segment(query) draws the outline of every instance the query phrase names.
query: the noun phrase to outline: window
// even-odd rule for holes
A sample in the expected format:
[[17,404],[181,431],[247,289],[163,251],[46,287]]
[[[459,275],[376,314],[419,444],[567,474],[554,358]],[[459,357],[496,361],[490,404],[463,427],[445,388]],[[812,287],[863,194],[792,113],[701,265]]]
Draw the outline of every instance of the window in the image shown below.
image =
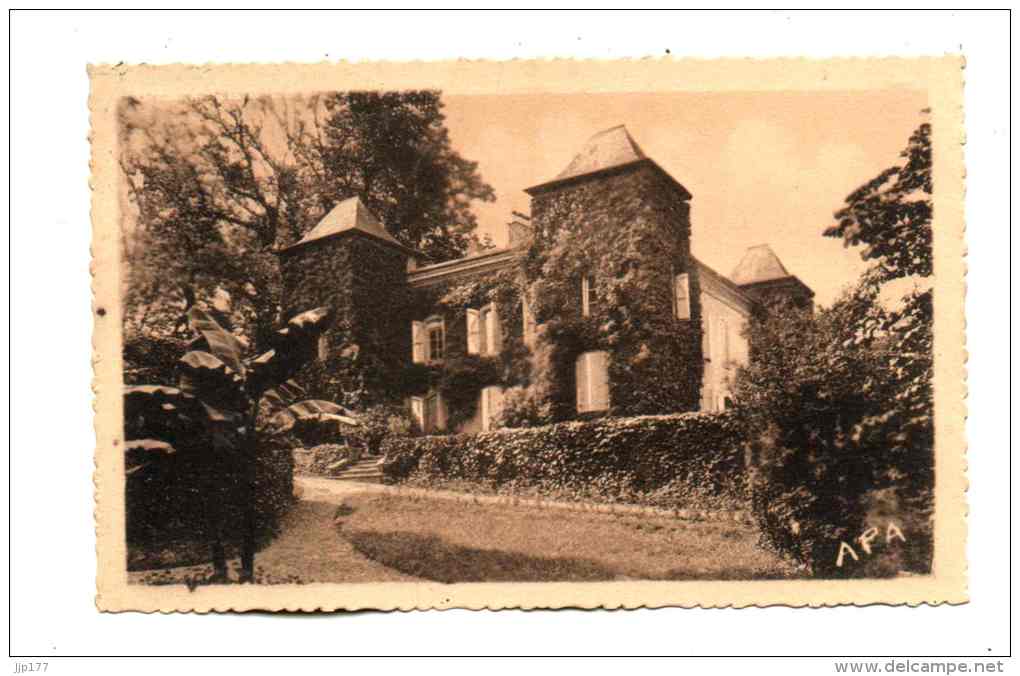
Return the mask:
[[430,434],[436,431],[445,429],[446,420],[445,407],[439,392],[432,392],[422,397],[411,397],[410,402],[411,414],[424,434]]
[[588,274],[583,276],[581,280],[581,294],[582,316],[589,317],[593,312],[596,304],[597,296],[596,298],[595,280],[593,275]]
[[494,428],[494,423],[502,413],[503,407],[503,388],[500,386],[489,386],[482,389],[480,393],[480,407],[482,431],[488,431]]
[[575,368],[577,409],[579,413],[595,411],[606,411],[610,405],[608,371],[608,354],[603,351],[593,351],[581,354],[577,359]]
[[501,351],[501,329],[496,304],[492,302],[480,309],[467,309],[468,354],[495,355]]
[[433,317],[423,322],[416,321],[412,323],[413,362],[418,363],[428,363],[443,360],[445,348],[445,327],[442,317]]
[[683,273],[675,276],[674,283],[674,306],[675,314],[677,319],[686,320],[690,319],[689,277],[687,273]]

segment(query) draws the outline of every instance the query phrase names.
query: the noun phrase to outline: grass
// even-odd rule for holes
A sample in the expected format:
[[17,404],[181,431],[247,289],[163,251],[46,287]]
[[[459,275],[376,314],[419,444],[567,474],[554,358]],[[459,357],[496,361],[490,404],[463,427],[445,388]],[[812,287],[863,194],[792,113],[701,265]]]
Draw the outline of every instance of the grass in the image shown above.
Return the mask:
[[[777,556],[757,546],[757,532],[749,525],[733,522],[693,522],[661,517],[615,515],[507,505],[477,505],[454,501],[363,492],[325,500],[302,500],[282,520],[279,536],[256,556],[255,581],[261,584],[403,582],[535,582],[552,581],[777,579],[799,576],[796,570]],[[209,563],[128,573],[132,582],[147,584],[187,584],[192,587],[214,582]],[[237,579],[238,560],[229,561],[232,581]]]
[[442,582],[518,581],[523,582],[647,579],[652,580],[714,580],[790,578],[798,573],[783,560],[757,546],[757,532],[747,525],[731,522],[693,522],[643,516],[630,516],[490,505],[468,505],[458,502],[397,496],[363,494],[350,497],[336,517],[340,534],[364,557],[409,576]]

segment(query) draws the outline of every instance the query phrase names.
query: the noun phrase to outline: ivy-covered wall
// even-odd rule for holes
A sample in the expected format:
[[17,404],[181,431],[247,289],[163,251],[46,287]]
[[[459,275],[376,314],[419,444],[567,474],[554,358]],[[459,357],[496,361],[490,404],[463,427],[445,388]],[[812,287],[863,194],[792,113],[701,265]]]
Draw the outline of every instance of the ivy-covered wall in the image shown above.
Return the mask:
[[[544,337],[550,381],[546,389],[554,420],[575,418],[574,362],[581,352],[599,349],[609,351],[611,416],[698,410],[702,375],[700,291],[697,268],[690,255],[689,195],[651,162],[641,162],[616,171],[539,191],[532,195],[531,216],[535,234],[524,264],[536,320],[545,324]],[[689,273],[691,318],[679,321],[674,314],[673,275],[685,272]],[[581,317],[580,280],[584,274],[593,275],[595,299],[591,316]]]
[[411,351],[409,327],[410,292],[406,282],[406,255],[396,248],[380,243],[369,237],[354,234],[321,241],[284,253],[281,263],[286,311],[293,312],[327,304],[333,311],[333,323],[325,333],[327,356],[326,361],[315,361],[303,370],[300,378],[314,395],[357,408],[398,400],[403,394],[404,371]]
[[[334,324],[327,333],[329,359],[310,365],[302,377],[314,394],[354,407],[400,402],[433,389],[440,391],[446,407],[448,431],[460,430],[476,416],[480,389],[499,384],[507,391],[505,424],[513,426],[547,423],[577,418],[574,364],[581,352],[603,349],[609,353],[610,415],[639,415],[698,410],[703,368],[699,271],[690,254],[689,194],[652,162],[639,162],[618,170],[543,189],[532,194],[532,241],[516,260],[484,273],[454,275],[439,282],[409,285],[405,253],[360,235],[331,238],[284,254],[282,262],[286,309],[290,313],[324,304],[334,308]],[[482,307],[495,301],[500,319],[503,351],[494,357],[467,354],[467,309]],[[439,314],[445,322],[445,357],[441,364],[412,364],[411,322]],[[673,278],[683,272],[689,273],[690,319],[678,320],[674,312]],[[526,293],[539,327],[536,343],[529,349],[523,341],[522,295]],[[590,317],[581,316],[581,276],[593,275],[595,299]]]
[[[404,332],[410,337],[410,320],[424,320],[433,315],[443,316],[445,326],[445,355],[442,364],[431,365],[411,364],[406,371],[405,391],[407,395],[423,394],[431,388],[439,390],[447,408],[447,430],[458,430],[475,417],[480,389],[490,385],[500,385],[505,388],[527,384],[529,376],[528,348],[523,343],[522,301],[521,292],[523,280],[517,265],[512,264],[500,270],[472,277],[459,277],[412,290],[412,312]],[[502,351],[497,356],[468,354],[467,333],[467,309],[480,309],[490,303],[496,304],[500,327]],[[405,360],[410,361],[411,354],[409,343]]]

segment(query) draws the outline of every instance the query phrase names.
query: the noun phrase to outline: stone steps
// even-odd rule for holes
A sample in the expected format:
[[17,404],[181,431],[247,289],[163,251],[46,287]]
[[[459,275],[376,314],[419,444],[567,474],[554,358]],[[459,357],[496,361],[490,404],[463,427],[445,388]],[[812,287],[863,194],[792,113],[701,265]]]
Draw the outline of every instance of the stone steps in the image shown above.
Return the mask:
[[370,457],[358,461],[332,479],[334,480],[355,481],[369,483],[382,483],[383,478],[381,458]]

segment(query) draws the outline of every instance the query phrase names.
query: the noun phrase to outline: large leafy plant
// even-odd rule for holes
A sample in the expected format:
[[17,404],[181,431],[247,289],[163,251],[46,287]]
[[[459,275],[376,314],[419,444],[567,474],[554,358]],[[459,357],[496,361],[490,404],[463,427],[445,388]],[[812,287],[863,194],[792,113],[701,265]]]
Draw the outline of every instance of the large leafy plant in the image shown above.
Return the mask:
[[188,324],[197,335],[178,362],[178,385],[138,385],[125,388],[125,465],[128,481],[152,471],[173,466],[173,457],[188,454],[201,467],[203,499],[216,579],[226,579],[224,501],[237,500],[244,515],[241,538],[241,581],[253,581],[255,544],[254,471],[257,452],[270,438],[288,433],[300,421],[331,421],[352,426],[359,424],[345,408],[324,400],[301,400],[304,392],[291,377],[316,354],[318,338],[329,319],[329,309],[319,308],[298,314],[272,335],[270,350],[245,360],[243,343],[210,313],[196,306],[188,312]]

